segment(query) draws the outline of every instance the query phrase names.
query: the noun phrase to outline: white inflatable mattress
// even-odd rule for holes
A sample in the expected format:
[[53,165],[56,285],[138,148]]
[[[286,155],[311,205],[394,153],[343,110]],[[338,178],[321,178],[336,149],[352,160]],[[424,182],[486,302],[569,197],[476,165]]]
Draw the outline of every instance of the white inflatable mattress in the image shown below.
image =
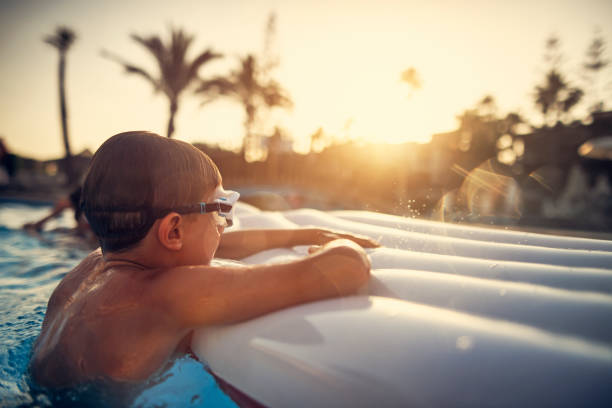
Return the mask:
[[[343,211],[327,213],[313,210],[299,210],[280,213],[264,212],[243,204],[237,207],[237,228],[288,228],[311,225],[364,234],[380,240],[384,247],[368,251],[372,261],[372,279],[360,295],[301,305],[232,326],[197,330],[192,345],[195,354],[220,378],[262,405],[273,407],[383,407],[564,406],[612,406],[612,242],[460,226],[367,212]],[[306,255],[307,247],[265,251],[242,260],[247,263],[282,262]]]

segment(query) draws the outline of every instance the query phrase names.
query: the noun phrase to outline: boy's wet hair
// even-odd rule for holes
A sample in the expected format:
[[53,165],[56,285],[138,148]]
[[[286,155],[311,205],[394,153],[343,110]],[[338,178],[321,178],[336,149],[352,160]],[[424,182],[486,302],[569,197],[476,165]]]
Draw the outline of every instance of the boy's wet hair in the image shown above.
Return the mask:
[[74,211],[74,218],[77,223],[80,221],[80,218],[83,212],[80,206],[80,200],[82,191],[82,187],[80,185],[74,189],[69,195],[69,199],[70,203],[71,206]]
[[81,206],[90,225],[97,237],[103,251],[117,252],[129,249],[137,245],[146,235],[156,220],[166,215],[174,208],[201,202],[204,196],[221,184],[221,175],[216,165],[207,155],[188,143],[163,137],[147,131],[136,131],[117,134],[104,142],[93,157],[83,187]]

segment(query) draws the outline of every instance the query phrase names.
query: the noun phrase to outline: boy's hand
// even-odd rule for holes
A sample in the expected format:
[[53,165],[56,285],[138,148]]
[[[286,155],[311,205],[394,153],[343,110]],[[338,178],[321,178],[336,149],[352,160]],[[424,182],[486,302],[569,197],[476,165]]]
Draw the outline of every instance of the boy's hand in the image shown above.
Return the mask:
[[354,252],[367,264],[369,269],[370,262],[367,254],[361,246],[360,246],[354,241],[343,238],[339,239],[335,239],[326,243],[322,245],[313,245],[308,248],[309,255],[311,255],[322,252],[329,249],[341,247],[350,248]]
[[312,240],[309,242],[314,245],[323,245],[331,241],[338,239],[347,239],[354,242],[364,248],[375,248],[380,247],[380,244],[374,240],[366,236],[341,232],[320,228],[310,228],[306,230],[309,236]]
[[311,246],[309,250],[310,255],[307,259],[311,262],[315,269],[319,271],[327,284],[331,284],[334,289],[331,291],[336,295],[343,295],[354,294],[367,280],[370,275],[371,263],[369,258],[364,249],[353,241],[345,239],[337,239],[320,246],[318,245]]
[[27,223],[22,226],[22,229],[29,231],[32,231],[41,232],[42,230],[40,223]]

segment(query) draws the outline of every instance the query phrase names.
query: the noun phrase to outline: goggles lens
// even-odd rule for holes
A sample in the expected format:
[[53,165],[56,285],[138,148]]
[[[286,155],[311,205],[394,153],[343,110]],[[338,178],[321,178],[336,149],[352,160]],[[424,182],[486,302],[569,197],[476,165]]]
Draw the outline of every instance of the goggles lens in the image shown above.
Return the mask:
[[[226,204],[226,206],[222,206],[219,212],[213,212],[215,220],[219,226],[227,227],[231,227],[233,225],[234,207],[235,203],[239,200],[240,194],[237,192],[229,190],[225,190],[221,187],[217,187],[213,201],[215,203]],[[230,207],[228,211],[223,211],[228,209],[227,208],[228,205]]]
[[229,227],[233,224],[233,220],[228,220],[226,217],[222,216],[217,212],[212,212],[211,215],[212,216],[215,223],[218,227]]

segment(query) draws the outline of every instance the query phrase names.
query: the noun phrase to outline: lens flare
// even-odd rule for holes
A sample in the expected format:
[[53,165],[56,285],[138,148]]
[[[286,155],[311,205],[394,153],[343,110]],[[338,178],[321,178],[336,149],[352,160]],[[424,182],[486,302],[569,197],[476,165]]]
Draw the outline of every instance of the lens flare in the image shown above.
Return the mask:
[[452,171],[464,177],[461,187],[444,195],[439,201],[434,212],[435,218],[444,221],[460,221],[466,219],[477,221],[485,221],[493,223],[503,220],[518,220],[521,216],[522,196],[520,186],[513,177],[503,175],[497,172],[489,159],[474,170],[469,171],[457,164],[452,165]]

